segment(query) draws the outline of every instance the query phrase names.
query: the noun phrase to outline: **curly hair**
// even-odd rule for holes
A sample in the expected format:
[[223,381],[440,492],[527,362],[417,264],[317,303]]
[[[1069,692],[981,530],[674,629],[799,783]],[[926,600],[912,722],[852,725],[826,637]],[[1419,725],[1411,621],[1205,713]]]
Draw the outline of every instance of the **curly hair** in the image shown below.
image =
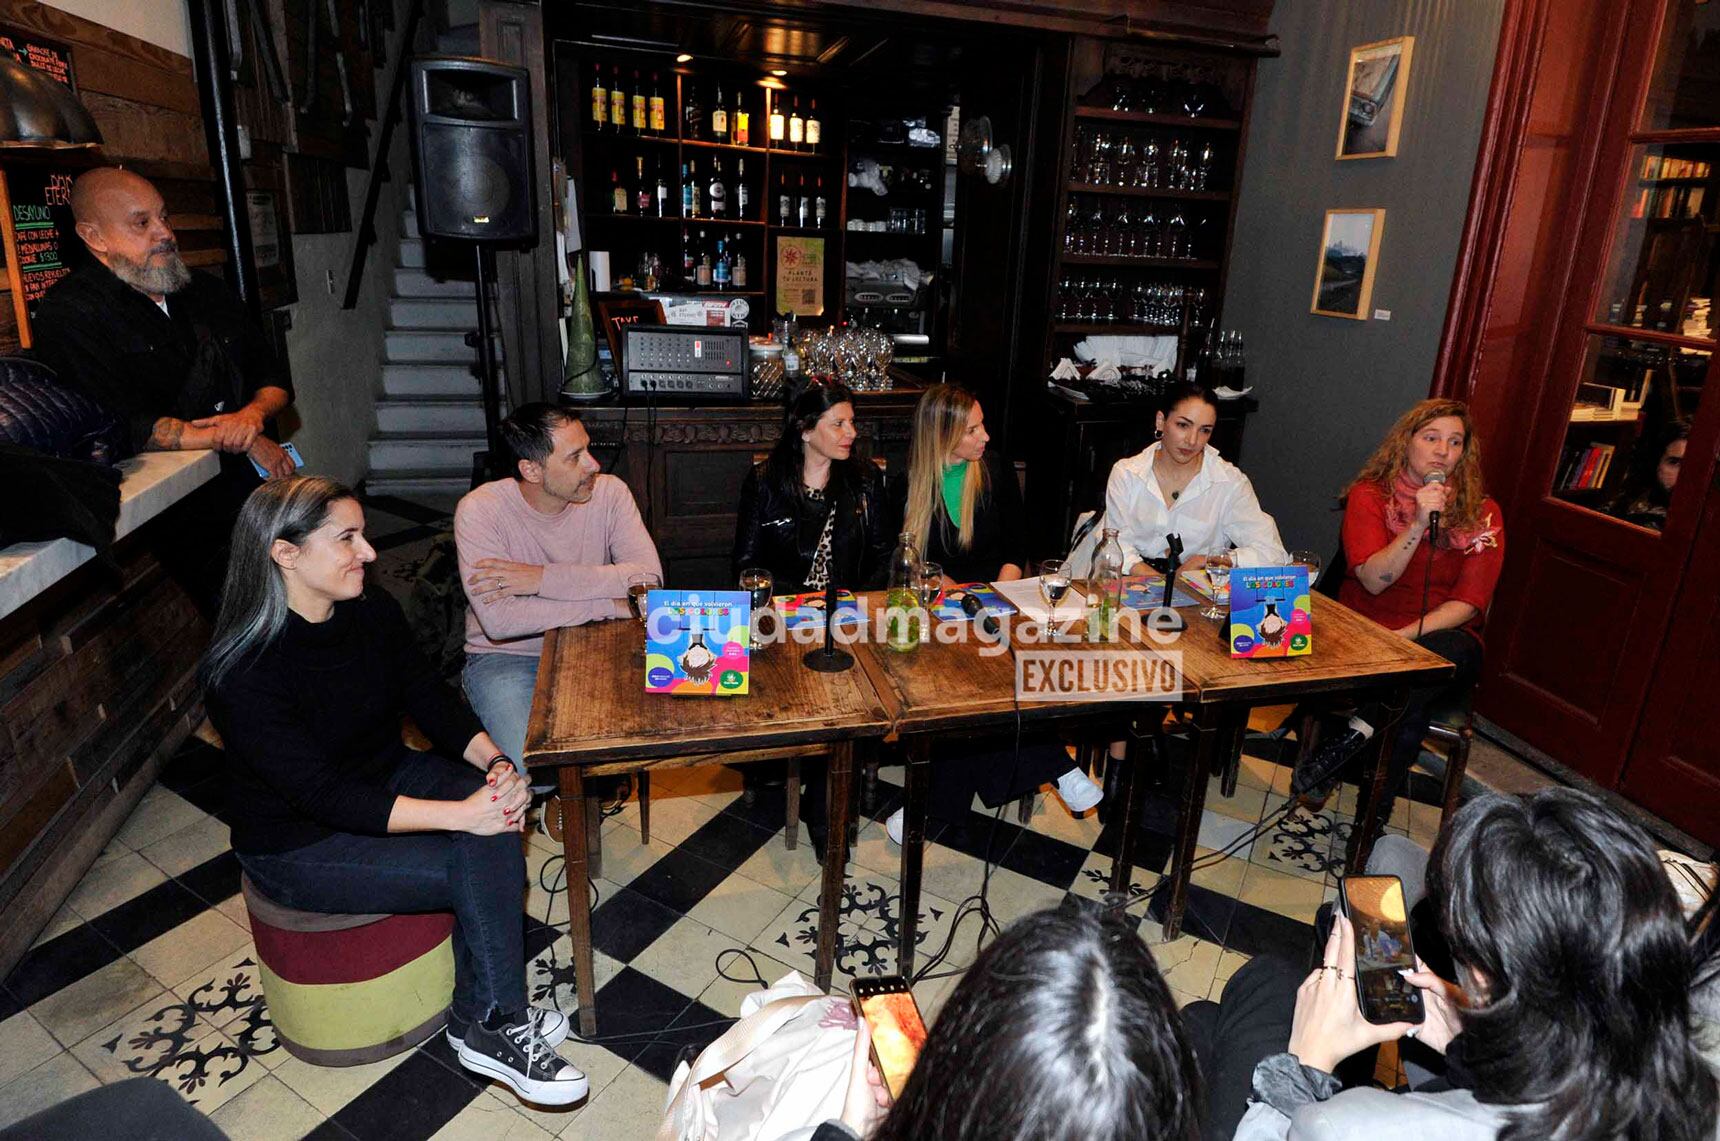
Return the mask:
[[1468,406],[1464,401],[1435,398],[1421,401],[1400,416],[1350,485],[1350,489],[1362,484],[1377,484],[1389,497],[1398,475],[1407,468],[1409,444],[1414,435],[1434,420],[1453,416],[1462,422],[1465,439],[1462,455],[1449,474],[1447,487],[1450,494],[1443,515],[1446,527],[1452,531],[1473,528],[1479,524],[1482,506],[1486,496],[1483,484],[1480,449]]

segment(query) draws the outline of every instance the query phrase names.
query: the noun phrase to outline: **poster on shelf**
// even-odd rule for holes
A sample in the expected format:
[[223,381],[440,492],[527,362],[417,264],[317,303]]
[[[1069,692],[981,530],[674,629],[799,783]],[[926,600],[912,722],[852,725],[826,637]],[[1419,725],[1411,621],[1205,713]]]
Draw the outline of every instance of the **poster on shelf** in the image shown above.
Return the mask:
[[824,310],[825,238],[781,236],[777,240],[777,255],[775,281],[775,306],[779,312],[792,312],[800,317],[821,316]]

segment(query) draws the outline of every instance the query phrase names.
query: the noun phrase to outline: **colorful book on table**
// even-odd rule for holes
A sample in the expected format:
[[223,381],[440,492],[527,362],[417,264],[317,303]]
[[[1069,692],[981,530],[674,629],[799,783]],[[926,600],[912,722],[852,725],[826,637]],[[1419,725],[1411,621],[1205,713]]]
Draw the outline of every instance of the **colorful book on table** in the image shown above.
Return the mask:
[[[822,629],[825,623],[826,595],[823,591],[773,597],[772,603],[782,620],[784,629],[814,627]],[[861,617],[858,599],[850,590],[839,590],[837,596],[838,622],[858,621]]]
[[1311,601],[1308,566],[1290,566],[1234,568],[1230,575],[1230,611],[1227,640],[1231,656],[1238,658],[1272,658],[1307,655],[1312,650]]
[[[1154,571],[1127,576],[1124,581],[1123,604],[1126,608],[1142,611],[1155,609],[1163,605],[1164,593],[1164,574]],[[1210,596],[1201,590],[1202,585],[1210,589],[1203,572],[1192,572],[1198,576],[1198,583],[1189,583],[1187,575],[1179,573],[1172,600],[1173,607],[1210,605]]]
[[972,618],[962,606],[964,597],[972,596],[979,602],[982,612],[995,617],[1005,617],[1017,614],[1017,607],[999,593],[991,583],[983,582],[962,583],[941,593],[933,609],[935,619],[942,621],[963,621]]
[[645,659],[645,688],[648,693],[664,693],[677,696],[738,696],[748,693],[749,667],[750,593],[745,591],[653,590],[647,596]]

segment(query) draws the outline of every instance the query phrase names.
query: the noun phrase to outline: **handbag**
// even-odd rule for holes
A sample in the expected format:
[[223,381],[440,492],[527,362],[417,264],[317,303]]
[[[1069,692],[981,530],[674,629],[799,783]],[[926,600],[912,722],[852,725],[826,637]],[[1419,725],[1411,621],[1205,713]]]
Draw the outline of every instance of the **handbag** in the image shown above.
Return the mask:
[[790,972],[767,989],[743,998],[740,1020],[704,1049],[690,1065],[684,1061],[670,1078],[667,1111],[657,1135],[658,1141],[768,1141],[842,1115],[853,1064],[858,1023],[847,998],[822,993],[798,972]]

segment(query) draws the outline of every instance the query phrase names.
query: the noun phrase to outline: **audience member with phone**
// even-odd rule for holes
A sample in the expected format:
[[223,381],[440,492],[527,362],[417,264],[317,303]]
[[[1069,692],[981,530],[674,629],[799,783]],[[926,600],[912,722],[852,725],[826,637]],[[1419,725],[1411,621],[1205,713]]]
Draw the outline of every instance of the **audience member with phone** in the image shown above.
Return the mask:
[[[1337,915],[1318,966],[1288,995],[1283,964],[1258,956],[1231,978],[1220,1004],[1192,1004],[1185,1013],[1215,1092],[1235,1097],[1234,1073],[1276,1024],[1282,1045],[1252,1066],[1252,1097],[1232,1136],[1237,1105],[1213,1102],[1206,1136],[1246,1141],[1371,1138],[1381,1134],[1455,1141],[1556,1137],[1563,1141],[1706,1141],[1716,1137],[1720,1105],[1712,1043],[1698,1035],[1692,995],[1700,980],[1701,954],[1686,934],[1682,911],[1652,843],[1640,829],[1587,792],[1558,787],[1523,797],[1488,795],[1469,802],[1450,820],[1430,860],[1427,882],[1459,981],[1442,980],[1419,960],[1401,976],[1421,994],[1420,1020],[1400,1001],[1376,994],[1370,1018],[1355,973],[1384,969],[1378,954],[1408,952],[1408,928],[1361,918],[1361,902],[1406,915],[1408,899],[1389,903],[1391,877],[1357,877],[1347,885],[1346,914]],[[1450,1073],[1441,1083],[1400,1094],[1373,1088],[1346,1089],[1333,1071],[1344,1059],[1368,1046],[1408,1036],[1446,1056]],[[1373,944],[1357,956],[1358,930]]]

